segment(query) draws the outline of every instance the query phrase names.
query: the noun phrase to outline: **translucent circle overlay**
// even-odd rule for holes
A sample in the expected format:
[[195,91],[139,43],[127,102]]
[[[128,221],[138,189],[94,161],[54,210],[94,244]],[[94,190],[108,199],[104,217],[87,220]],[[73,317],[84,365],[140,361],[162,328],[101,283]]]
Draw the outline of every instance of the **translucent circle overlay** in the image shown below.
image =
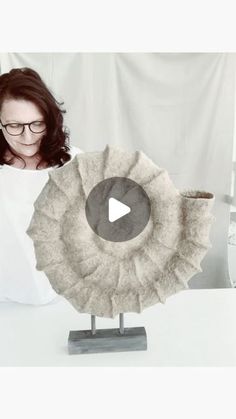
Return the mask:
[[[113,242],[122,242],[130,240],[139,235],[144,229],[149,221],[151,210],[151,204],[148,195],[140,185],[131,179],[123,177],[111,177],[100,182],[92,189],[86,201],[85,211],[87,220],[93,231],[103,239]],[[109,198],[113,198],[130,207],[131,211],[127,214],[118,219],[113,222],[109,221]]]

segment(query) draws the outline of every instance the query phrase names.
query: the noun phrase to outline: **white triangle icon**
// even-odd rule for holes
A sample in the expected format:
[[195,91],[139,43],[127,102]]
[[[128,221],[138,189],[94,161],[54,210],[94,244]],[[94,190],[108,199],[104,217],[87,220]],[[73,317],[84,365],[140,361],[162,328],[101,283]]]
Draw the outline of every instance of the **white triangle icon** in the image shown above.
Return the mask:
[[130,207],[126,205],[114,198],[109,198],[109,199],[108,218],[110,222],[113,222],[127,214],[131,211]]

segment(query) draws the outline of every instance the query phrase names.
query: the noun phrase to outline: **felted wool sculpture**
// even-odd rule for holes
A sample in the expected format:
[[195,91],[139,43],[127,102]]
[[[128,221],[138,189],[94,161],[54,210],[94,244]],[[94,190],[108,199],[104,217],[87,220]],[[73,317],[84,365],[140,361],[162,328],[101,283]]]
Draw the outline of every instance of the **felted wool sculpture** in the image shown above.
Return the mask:
[[[139,312],[148,307],[159,302],[164,303],[167,297],[188,287],[188,280],[196,273],[202,271],[200,263],[211,245],[209,241],[210,228],[214,218],[210,212],[215,198],[212,193],[199,191],[181,192],[176,189],[166,170],[159,167],[141,151],[131,153],[118,148],[107,146],[104,151],[88,152],[78,155],[68,164],[49,173],[49,179],[34,205],[35,210],[27,233],[33,239],[37,263],[36,268],[45,272],[54,290],[65,297],[78,311],[104,317],[115,317],[118,313]],[[151,202],[151,212],[149,220],[143,231],[133,239],[122,242],[111,242],[100,237],[91,228],[87,221],[85,212],[86,200],[91,190],[101,181],[115,176],[129,178],[143,187]]]

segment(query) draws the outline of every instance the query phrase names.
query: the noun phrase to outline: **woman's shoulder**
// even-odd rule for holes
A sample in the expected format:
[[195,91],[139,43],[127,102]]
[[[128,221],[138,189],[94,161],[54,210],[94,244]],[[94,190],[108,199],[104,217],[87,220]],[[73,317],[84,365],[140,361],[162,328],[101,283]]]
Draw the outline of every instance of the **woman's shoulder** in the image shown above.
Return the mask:
[[77,147],[72,145],[70,145],[69,154],[70,152],[71,158],[72,160],[76,155],[84,152],[84,151]]
[[65,167],[69,166],[70,168],[70,164],[78,154],[83,153],[84,153],[84,151],[77,147],[72,145],[69,145],[69,149],[68,152],[70,156],[70,160],[63,164],[63,166],[57,167],[51,167],[47,169],[50,171],[61,171],[62,169],[65,170]]

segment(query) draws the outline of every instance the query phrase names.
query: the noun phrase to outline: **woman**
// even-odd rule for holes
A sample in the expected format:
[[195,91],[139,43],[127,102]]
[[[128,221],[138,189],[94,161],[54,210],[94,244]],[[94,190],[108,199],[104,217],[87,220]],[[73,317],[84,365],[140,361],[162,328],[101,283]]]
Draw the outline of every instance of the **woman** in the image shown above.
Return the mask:
[[36,71],[29,68],[13,69],[9,72],[0,76],[0,209],[0,301],[13,301],[30,304],[44,304],[49,302],[57,296],[44,273],[36,270],[36,262],[32,240],[25,233],[30,222],[34,209],[33,205],[35,201],[48,179],[48,171],[55,170],[67,163],[81,150],[68,146],[69,138],[68,133],[63,127],[63,110]]

